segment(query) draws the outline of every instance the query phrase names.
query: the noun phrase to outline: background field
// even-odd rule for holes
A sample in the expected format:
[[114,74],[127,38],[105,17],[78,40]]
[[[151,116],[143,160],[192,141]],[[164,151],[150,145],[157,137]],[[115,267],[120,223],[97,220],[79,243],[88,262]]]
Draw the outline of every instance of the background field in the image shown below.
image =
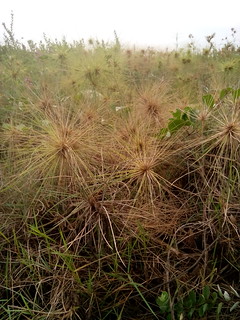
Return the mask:
[[0,319],[234,319],[240,319],[239,257],[240,167],[240,47],[234,42],[236,30],[232,29],[232,36],[220,50],[214,47],[214,35],[207,36],[205,49],[198,49],[191,36],[187,47],[172,51],[125,49],[115,33],[115,43],[91,40],[69,43],[63,41],[51,41],[46,36],[44,42],[23,44],[14,38],[12,27],[5,27],[5,39],[0,48],[0,301]]

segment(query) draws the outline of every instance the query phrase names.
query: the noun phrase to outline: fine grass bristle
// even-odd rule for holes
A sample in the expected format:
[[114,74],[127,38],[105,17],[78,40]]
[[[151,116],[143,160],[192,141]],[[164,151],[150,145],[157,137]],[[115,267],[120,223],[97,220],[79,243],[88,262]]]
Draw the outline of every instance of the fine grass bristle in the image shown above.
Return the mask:
[[158,84],[158,83],[144,85],[139,89],[136,101],[135,110],[136,114],[144,119],[148,118],[152,121],[159,125],[164,125],[170,116],[170,111],[172,111],[175,107],[174,103],[176,103],[176,99],[171,92],[171,84],[163,81]]
[[[151,124],[146,121],[143,123],[137,119],[130,118],[126,123],[120,122],[119,129],[120,132],[115,132],[114,141],[111,152],[114,157],[116,182],[119,182],[120,180],[128,186],[131,196],[138,204],[147,202],[152,203],[158,198],[167,197],[172,193],[171,189],[173,188],[172,182],[176,179],[180,167],[182,166],[181,161],[181,151],[178,145],[176,137],[166,140],[157,139]],[[173,160],[174,156],[180,162],[176,165]]]
[[225,183],[226,179],[230,179],[232,181],[238,179],[239,155],[240,127],[240,123],[239,112],[231,112],[227,106],[222,106],[217,110],[212,112],[206,123],[207,130],[203,134],[201,141],[200,139],[201,153],[202,153],[201,158],[206,168],[209,167],[209,178],[211,179],[210,186],[213,180],[217,188]]
[[[12,171],[14,166],[14,174],[18,179],[17,184],[21,181],[22,185],[20,188],[29,189],[36,192],[38,188],[48,188],[53,189],[69,188],[69,190],[77,190],[82,184],[86,184],[98,171],[98,161],[100,158],[101,147],[96,124],[92,123],[91,128],[86,122],[85,118],[77,114],[75,115],[60,106],[48,114],[40,112],[34,109],[32,111],[36,113],[32,122],[26,121],[22,128],[17,127],[12,129],[7,127],[5,133],[9,141],[8,145],[9,151],[9,170]],[[23,181],[28,182],[25,185]]]

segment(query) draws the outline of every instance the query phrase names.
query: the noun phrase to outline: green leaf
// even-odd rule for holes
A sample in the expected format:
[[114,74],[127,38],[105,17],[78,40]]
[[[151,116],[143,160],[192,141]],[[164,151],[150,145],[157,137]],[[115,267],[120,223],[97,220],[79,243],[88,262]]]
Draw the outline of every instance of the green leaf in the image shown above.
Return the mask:
[[159,297],[158,296],[159,302],[164,303],[168,302],[169,300],[169,296],[168,292],[164,291],[163,291]]
[[233,89],[229,87],[221,90],[219,98],[222,100],[226,95],[233,91]]
[[165,291],[163,291],[159,297],[158,295],[158,298],[156,300],[157,305],[159,306],[160,310],[161,313],[165,313],[170,311],[169,298],[169,296],[167,292]]
[[185,107],[183,111],[184,111],[182,118],[182,119],[187,120],[188,120],[192,123],[196,122],[197,116],[198,111],[194,109],[191,107]]
[[209,300],[210,292],[210,287],[209,286],[205,286],[203,289],[203,295],[207,301],[208,298]]
[[200,317],[203,317],[206,312],[208,308],[208,304],[206,303],[201,306],[200,307],[198,311]]
[[188,309],[190,309],[190,308],[194,306],[192,305],[194,305],[192,300],[191,299],[190,300],[188,296],[185,300],[184,298],[184,307]]
[[190,126],[191,124],[190,120],[186,121],[182,119],[175,119],[171,121],[170,121],[168,125],[168,128],[171,133],[178,131],[181,127],[186,126]]
[[210,94],[206,95],[205,94],[202,98],[204,104],[208,106],[210,108],[212,108],[214,106],[215,102],[213,96]]
[[185,112],[184,114],[183,112],[182,119],[186,121],[189,120],[188,116]]
[[221,289],[219,285],[217,285],[219,294],[221,298],[223,298],[223,294]]
[[197,122],[199,111],[197,110],[192,109],[192,110],[189,115],[190,121],[193,123]]
[[188,295],[184,300],[183,302],[185,307],[190,309],[191,308],[196,305],[196,293],[193,289],[192,291],[190,291]]
[[193,305],[197,304],[196,303],[196,292],[193,290],[189,292],[189,297],[191,300]]
[[159,306],[160,310],[161,313],[164,314],[167,312],[169,312],[169,308],[170,309],[168,305],[165,306],[161,305],[163,306]]
[[238,99],[240,96],[240,89],[236,89],[238,90],[235,90],[232,92],[234,100],[234,101]]
[[174,133],[184,126],[189,126],[193,125],[196,120],[196,114],[197,112],[190,107],[185,107],[184,110],[176,109],[176,111],[175,112],[171,112],[173,116],[169,120],[168,127],[166,128],[162,128],[159,133],[160,138],[163,137],[170,137],[172,133]]
[[[168,133],[169,132],[168,128],[162,128],[159,132],[158,136],[161,138],[168,137],[169,136]],[[170,135],[171,137],[171,132]]]
[[195,308],[191,308],[187,315],[189,320],[190,319],[191,319],[196,309]]
[[199,296],[198,303],[199,305],[203,305],[206,301],[205,302],[205,298],[201,293]]
[[183,112],[179,109],[175,109],[177,110],[175,112],[171,112],[172,114],[174,118],[173,118],[170,119],[170,120],[173,119],[174,120],[175,117],[176,120],[177,119],[181,119],[182,113]]
[[234,305],[230,308],[230,312],[231,312],[237,308],[239,306],[240,302],[238,300],[237,302],[233,304]]
[[221,301],[218,305],[217,310],[217,315],[220,315],[222,308],[223,304]]
[[174,309],[177,313],[178,314],[182,313],[184,310],[183,302],[184,301],[180,300],[178,302],[174,304]]
[[215,304],[216,300],[217,302],[218,294],[215,292],[214,291],[211,295],[213,300],[212,301],[213,304]]
[[166,320],[172,320],[172,316],[170,312],[167,316]]

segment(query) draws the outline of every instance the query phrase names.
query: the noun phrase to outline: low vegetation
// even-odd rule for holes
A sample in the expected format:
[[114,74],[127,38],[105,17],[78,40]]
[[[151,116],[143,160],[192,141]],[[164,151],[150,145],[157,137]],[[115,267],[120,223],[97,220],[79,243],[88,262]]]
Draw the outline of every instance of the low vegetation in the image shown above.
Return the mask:
[[152,49],[125,49],[116,37],[115,43],[107,43],[94,40],[74,42],[44,40],[37,44],[32,41],[25,45],[15,39],[12,27],[5,26],[4,42],[0,46],[0,283],[0,319],[90,319],[146,320],[155,319],[240,319],[240,227],[240,81],[240,48],[235,41],[236,31],[232,29],[232,37],[220,48],[214,47],[214,35],[206,37],[206,49],[196,49],[192,34],[188,48],[162,52]]

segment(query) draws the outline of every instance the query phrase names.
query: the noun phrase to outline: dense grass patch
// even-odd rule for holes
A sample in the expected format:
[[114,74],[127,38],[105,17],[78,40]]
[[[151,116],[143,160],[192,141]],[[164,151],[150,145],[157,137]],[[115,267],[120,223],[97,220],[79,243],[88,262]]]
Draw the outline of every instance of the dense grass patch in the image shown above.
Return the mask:
[[208,47],[201,51],[193,47],[170,52],[159,52],[152,49],[140,50],[123,49],[116,37],[116,43],[110,44],[92,41],[87,45],[83,43],[50,42],[47,38],[44,43],[36,44],[30,41],[27,47],[16,40],[7,28],[7,36],[0,48],[1,79],[0,84],[0,308],[0,319],[231,319],[238,319],[240,315],[239,261],[240,185],[240,90],[239,76],[240,68],[239,48],[235,45],[216,50],[208,37]]

